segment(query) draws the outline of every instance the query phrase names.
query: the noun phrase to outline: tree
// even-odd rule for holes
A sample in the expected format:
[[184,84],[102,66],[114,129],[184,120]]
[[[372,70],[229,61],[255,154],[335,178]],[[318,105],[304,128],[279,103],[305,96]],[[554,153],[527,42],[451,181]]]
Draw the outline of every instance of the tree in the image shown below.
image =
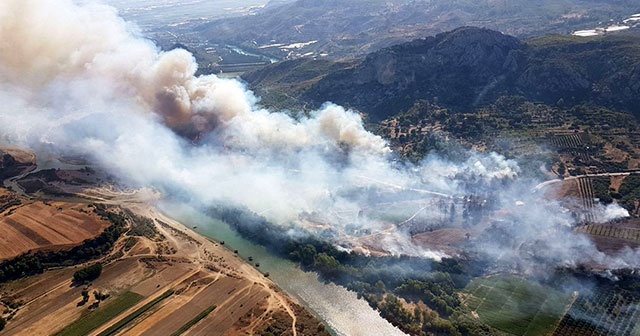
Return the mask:
[[90,296],[88,290],[86,290],[86,289],[82,291],[83,302],[88,302]]
[[109,296],[109,294],[103,292],[98,290],[93,291],[94,297],[98,302],[106,300]]
[[308,266],[313,264],[315,260],[315,257],[317,253],[316,247],[310,244],[305,245],[300,252],[300,256],[301,262],[304,266]]
[[315,256],[314,261],[314,266],[318,269],[320,273],[326,277],[332,278],[332,277],[337,275],[340,267],[340,262],[333,257],[328,255],[325,253],[320,253]]
[[454,204],[452,201],[449,212],[450,220],[451,223],[455,220],[456,212],[455,202]]
[[376,293],[382,294],[383,293],[386,291],[386,287],[384,283],[380,280],[378,280],[374,285]]
[[558,168],[558,175],[563,178],[566,172],[566,165],[565,167],[564,163],[560,163],[560,164]]
[[421,324],[422,320],[422,312],[421,310],[417,305],[414,309],[414,323]]

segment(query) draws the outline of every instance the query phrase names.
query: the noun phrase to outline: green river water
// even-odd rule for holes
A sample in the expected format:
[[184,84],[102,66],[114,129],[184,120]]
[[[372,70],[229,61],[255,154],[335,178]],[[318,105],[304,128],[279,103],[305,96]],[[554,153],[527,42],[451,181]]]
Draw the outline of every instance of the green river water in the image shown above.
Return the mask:
[[196,227],[195,231],[213,240],[225,242],[225,247],[232,250],[238,250],[238,255],[246,260],[250,256],[254,258],[252,264],[259,263],[261,272],[268,272],[272,280],[289,295],[295,298],[328,326],[334,335],[347,336],[379,336],[406,335],[385,320],[362,299],[358,299],[356,293],[349,291],[342,287],[332,284],[326,284],[319,280],[317,274],[303,271],[292,262],[269,253],[266,248],[254,244],[238,235],[228,224],[208,216],[201,211],[187,205],[173,202],[164,202],[158,205],[159,209],[169,216],[189,227]]

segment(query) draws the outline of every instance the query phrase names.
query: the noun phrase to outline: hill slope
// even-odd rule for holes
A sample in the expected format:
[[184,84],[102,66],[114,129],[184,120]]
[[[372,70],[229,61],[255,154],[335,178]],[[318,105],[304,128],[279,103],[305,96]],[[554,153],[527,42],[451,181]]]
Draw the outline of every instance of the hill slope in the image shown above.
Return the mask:
[[[640,43],[635,35],[626,35],[585,38],[551,36],[525,41],[487,29],[464,27],[452,31],[394,46],[370,54],[365,58],[349,62],[335,63],[324,61],[301,60],[276,64],[242,76],[260,94],[272,99],[271,104],[298,105],[310,104],[314,106],[330,101],[352,107],[366,113],[376,122],[407,110],[417,100],[428,100],[455,110],[468,110],[494,101],[503,95],[520,95],[532,101],[539,101],[554,105],[559,103],[567,106],[582,103],[593,103],[622,110],[640,118]],[[288,90],[286,99],[275,94]],[[303,69],[318,69],[311,72]]]

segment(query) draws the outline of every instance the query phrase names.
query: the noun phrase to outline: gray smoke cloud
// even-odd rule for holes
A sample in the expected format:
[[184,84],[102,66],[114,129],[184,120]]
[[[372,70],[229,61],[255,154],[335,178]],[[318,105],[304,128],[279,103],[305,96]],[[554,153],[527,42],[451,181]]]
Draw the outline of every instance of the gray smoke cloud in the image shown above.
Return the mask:
[[[429,155],[419,166],[395,161],[386,141],[364,129],[360,115],[330,103],[306,117],[295,119],[286,114],[265,110],[256,105],[259,100],[238,81],[214,76],[194,76],[197,66],[193,56],[184,50],[162,51],[143,37],[135,26],[122,20],[113,8],[89,1],[4,0],[0,4],[0,34],[6,46],[0,49],[0,127],[3,142],[61,154],[83,155],[118,176],[124,183],[155,188],[172,196],[177,194],[201,204],[239,204],[278,223],[337,232],[333,240],[342,247],[366,252],[376,248],[387,253],[441,258],[448,253],[415,245],[408,227],[452,220],[461,224],[464,210],[472,205],[484,211],[471,240],[471,247],[495,261],[529,273],[540,263],[554,266],[593,262],[616,267],[638,265],[635,250],[613,257],[599,253],[587,238],[570,230],[574,222],[562,205],[532,192],[535,181],[520,181],[518,164],[495,153],[471,153],[459,163]],[[604,216],[619,216],[619,209],[608,209]],[[197,145],[192,144],[190,136],[202,135]]]

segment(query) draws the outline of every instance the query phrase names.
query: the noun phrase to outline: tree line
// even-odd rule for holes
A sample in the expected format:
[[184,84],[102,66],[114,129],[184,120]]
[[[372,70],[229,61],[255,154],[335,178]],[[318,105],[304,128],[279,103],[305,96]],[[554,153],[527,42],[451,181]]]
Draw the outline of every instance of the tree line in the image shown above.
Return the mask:
[[[465,287],[472,278],[482,273],[485,265],[459,259],[445,258],[440,261],[422,258],[406,256],[380,257],[372,258],[338,249],[329,242],[318,239],[302,229],[275,225],[264,218],[245,209],[220,206],[209,209],[209,214],[227,223],[243,237],[255,243],[265,246],[270,252],[298,263],[302,269],[317,272],[323,280],[333,282],[356,292],[363,298],[386,319],[404,331],[414,335],[477,335],[490,334],[491,329],[480,321],[466,318],[467,314],[459,301],[457,293]],[[418,312],[409,312],[402,305],[399,298],[412,302],[422,302],[429,308]],[[296,230],[295,234],[291,234],[291,230]]]

